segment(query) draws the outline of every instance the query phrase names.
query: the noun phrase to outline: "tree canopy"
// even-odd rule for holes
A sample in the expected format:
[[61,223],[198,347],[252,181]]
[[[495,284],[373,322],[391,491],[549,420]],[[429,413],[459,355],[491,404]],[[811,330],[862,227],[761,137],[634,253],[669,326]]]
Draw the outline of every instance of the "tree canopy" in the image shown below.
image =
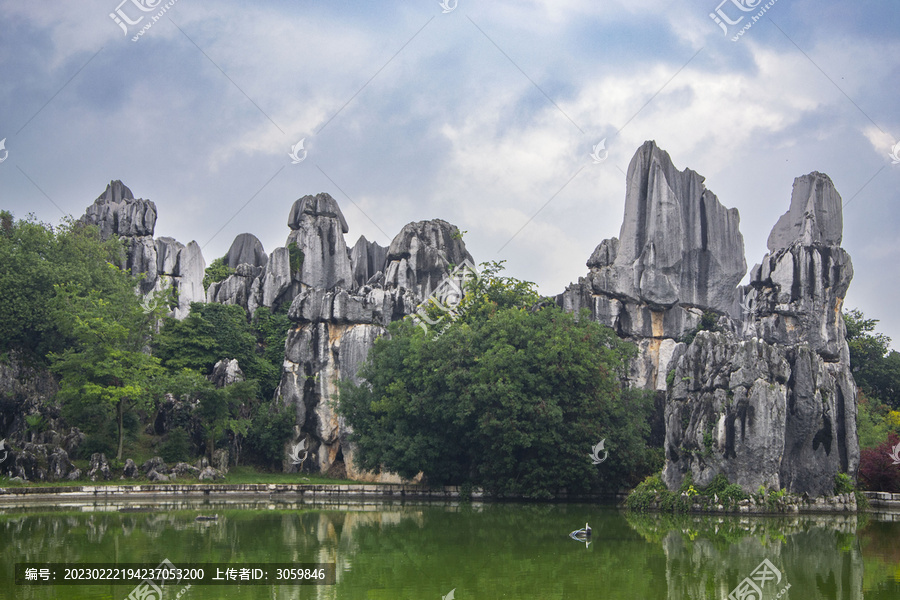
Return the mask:
[[[481,278],[469,282],[454,321],[438,335],[407,320],[391,324],[388,334],[377,341],[360,373],[364,385],[342,384],[339,409],[351,426],[363,468],[383,468],[411,478],[422,472],[431,484],[479,485],[494,494],[549,498],[563,490],[573,493],[620,489],[658,468],[646,446],[653,400],[645,394],[623,391],[622,379],[626,363],[635,347],[618,339],[612,330],[590,320],[587,314],[573,315],[538,299],[533,284],[499,276],[501,263],[485,264]],[[591,449],[603,439],[610,458],[598,467],[590,458]]]

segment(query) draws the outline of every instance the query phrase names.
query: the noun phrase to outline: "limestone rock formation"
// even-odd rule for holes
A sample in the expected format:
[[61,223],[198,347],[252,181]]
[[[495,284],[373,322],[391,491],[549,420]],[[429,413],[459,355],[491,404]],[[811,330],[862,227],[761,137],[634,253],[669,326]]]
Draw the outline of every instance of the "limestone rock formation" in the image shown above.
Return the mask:
[[349,253],[343,236],[348,230],[348,225],[336,201],[326,193],[321,193],[315,196],[308,195],[296,201],[291,209],[288,224],[292,231],[288,238],[286,245],[289,250],[293,243],[302,254],[299,276],[299,281],[305,286],[329,290],[335,287],[350,288],[352,280]]
[[163,290],[171,286],[176,290],[179,305],[173,309],[173,316],[181,320],[188,315],[190,302],[206,301],[206,295],[202,282],[206,266],[199,247],[195,241],[186,246],[169,237],[153,238],[157,212],[155,204],[149,200],[135,199],[131,190],[120,181],[112,181],[104,192],[86,211],[80,222],[98,226],[103,240],[115,235],[124,241],[125,253],[121,266],[136,275],[144,274],[139,290],[145,295]]
[[157,213],[156,205],[151,200],[135,199],[131,190],[120,181],[110,181],[105,192],[98,197],[92,205],[88,207],[82,219],[83,223],[99,226],[102,239],[109,239],[113,234],[122,237],[153,237]]
[[777,222],[769,236],[767,244],[770,252],[775,252],[789,247],[796,242],[806,246],[820,245],[825,246],[840,246],[842,239],[842,201],[831,180],[827,175],[816,171],[794,180],[790,209]]
[[230,247],[225,257],[225,261],[228,266],[235,269],[240,265],[245,264],[255,267],[264,267],[268,261],[268,257],[265,252],[263,245],[257,237],[249,233],[244,233],[237,236]]
[[107,458],[103,453],[93,453],[90,459],[90,469],[88,472],[88,477],[93,481],[97,481],[98,479],[109,480],[113,477],[112,476]]
[[361,236],[351,250],[350,255],[352,276],[354,287],[361,287],[369,283],[381,282],[376,279],[379,275],[383,276],[381,269],[385,267],[388,249],[373,241],[368,241],[365,236]]
[[387,263],[385,269],[385,287],[405,288],[410,290],[418,297],[424,299],[434,290],[450,271],[450,265],[459,265],[465,260],[474,261],[466,249],[459,229],[442,219],[429,220],[406,224],[393,240],[387,252]]
[[677,486],[688,471],[701,486],[721,472],[750,492],[761,486],[818,496],[832,494],[836,473],[855,474],[860,459],[856,425],[856,387],[851,374],[841,307],[853,273],[850,258],[840,246],[841,199],[827,176],[813,173],[796,179],[790,210],[778,220],[769,237],[770,253],[752,270],[750,283],[743,292],[741,321],[727,333],[700,334],[677,361],[665,414],[667,463],[663,478],[670,487]]
[[769,237],[769,253],[751,270],[749,286],[737,287],[746,270],[737,210],[724,208],[693,170],[677,171],[668,156],[651,141],[641,147],[629,165],[624,220],[619,237],[599,243],[586,264],[591,271],[556,299],[567,310],[589,309],[593,318],[635,343],[639,351],[628,372],[631,384],[663,395],[666,463],[662,478],[671,490],[678,487],[688,473],[697,485],[707,485],[718,473],[752,493],[762,486],[819,496],[832,493],[836,473],[855,475],[860,455],[856,433],[856,390],[850,370],[841,309],[853,272],[850,258],[841,247],[842,200],[828,177],[816,172],[796,179],[788,212],[777,221]]
[[[457,228],[444,221],[424,221],[406,225],[387,249],[362,237],[348,253],[338,230],[346,227],[337,204],[328,195],[306,196],[295,204],[288,222],[294,230],[289,239],[303,249],[305,266],[311,252],[322,255],[312,263],[315,267],[301,276],[303,287],[293,298],[288,314],[294,325],[287,337],[283,375],[276,395],[283,404],[293,407],[296,415],[295,437],[286,444],[286,450],[303,439],[309,440],[309,457],[302,467],[318,472],[339,473],[357,479],[397,482],[399,478],[392,474],[362,472],[353,463],[354,448],[348,440],[349,428],[333,410],[340,380],[358,382],[357,373],[377,338],[384,333],[388,324],[414,312],[419,304],[437,287],[450,271],[449,266],[471,259]],[[286,451],[284,465],[286,471],[297,470]],[[301,245],[300,231],[308,232],[314,242]],[[266,270],[269,274],[278,272],[272,267],[276,260],[274,253]],[[282,292],[280,287],[266,296],[264,283],[264,298],[269,299]],[[333,240],[323,246],[324,234]],[[341,252],[346,261],[335,258]]]
[[244,375],[236,359],[227,360],[223,359],[218,361],[214,366],[212,372],[208,379],[218,388],[222,388],[237,382],[244,381]]
[[705,310],[725,315],[734,305],[738,284],[747,271],[738,210],[725,208],[703,184],[704,177],[689,169],[678,171],[667,154],[649,140],[637,151],[628,168],[624,218],[619,237],[605,240],[598,245],[587,262],[590,272],[557,298],[558,304],[567,310],[589,309],[594,319],[611,327],[620,335],[638,343],[642,351],[632,366],[630,375],[635,386],[664,391],[665,377],[679,338],[698,327]]

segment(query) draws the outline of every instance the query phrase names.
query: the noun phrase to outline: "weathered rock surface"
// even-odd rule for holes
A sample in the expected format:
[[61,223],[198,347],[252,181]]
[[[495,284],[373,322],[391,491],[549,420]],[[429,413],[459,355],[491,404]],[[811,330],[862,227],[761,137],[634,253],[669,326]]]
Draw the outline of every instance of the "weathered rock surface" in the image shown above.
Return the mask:
[[109,480],[112,478],[112,474],[110,470],[108,461],[104,453],[95,453],[91,455],[90,464],[90,469],[88,472],[88,476],[91,481],[97,481],[98,479]]
[[137,466],[131,458],[127,458],[125,462],[123,469],[123,478],[133,479],[137,477],[140,473]]
[[[294,326],[288,334],[282,380],[275,394],[279,401],[294,408],[296,419],[295,437],[285,445],[284,471],[292,472],[298,469],[287,456],[291,446],[303,439],[309,440],[309,457],[302,465],[304,469],[374,481],[400,482],[394,474],[361,472],[353,462],[354,447],[348,440],[349,428],[334,411],[338,382],[345,379],[357,382],[357,372],[377,338],[384,333],[389,323],[415,312],[416,308],[445,278],[453,265],[472,260],[456,227],[439,220],[407,224],[387,249],[361,237],[350,253],[337,233],[346,231],[346,224],[336,203],[330,196],[321,194],[315,197],[308,196],[295,203],[288,222],[294,230],[289,239],[303,249],[305,266],[311,252],[324,258],[315,261],[311,274],[301,275],[302,289],[294,293],[288,314]],[[264,302],[290,288],[287,283],[288,273],[267,280],[285,282],[264,296]],[[266,273],[278,272],[272,267],[277,259],[287,264],[288,256],[278,259],[273,254]],[[314,240],[301,247],[299,233],[304,231]],[[323,246],[326,232],[335,241]],[[329,260],[332,254],[348,258]]]
[[[631,382],[638,387],[663,391],[666,387],[661,384],[669,368],[673,342],[697,328],[705,310],[723,314],[734,308],[738,284],[746,272],[742,234],[739,229],[740,218],[737,209],[726,209],[713,193],[703,186],[704,177],[689,169],[678,172],[667,153],[648,140],[635,154],[628,168],[624,219],[619,237],[602,241],[587,260],[589,274],[557,296],[557,303],[566,310],[575,311],[587,308],[594,319],[613,328],[620,336],[634,340],[645,347],[630,369]],[[665,348],[661,361],[659,350]]]
[[421,221],[405,225],[400,232],[392,241],[387,252],[387,262],[383,270],[385,287],[405,288],[412,291],[415,296],[424,300],[450,272],[452,265],[459,265],[466,261],[473,262],[473,258],[466,249],[459,228],[438,218],[430,221]]
[[121,237],[153,237],[157,213],[156,205],[151,200],[135,199],[131,190],[120,181],[110,181],[106,189],[85,212],[82,221],[88,224],[99,226],[102,239],[108,239],[114,235]]
[[677,171],[667,153],[659,149],[654,142],[645,142],[629,164],[624,219],[619,238],[601,243],[589,260],[591,288],[595,292],[659,308],[667,308],[677,304],[723,311],[732,305],[735,289],[746,271],[742,236],[739,230],[740,219],[737,209],[726,209],[703,184],[704,178],[692,170]]
[[831,180],[827,175],[816,171],[794,180],[790,209],[778,220],[770,234],[767,243],[769,251],[773,253],[787,248],[796,243],[806,246],[840,246],[842,239],[842,201]]
[[199,481],[214,481],[219,480],[224,478],[223,474],[214,468],[207,465],[200,473],[198,477]]
[[156,471],[157,473],[164,474],[168,473],[168,468],[164,460],[161,457],[157,456],[148,460],[141,466],[141,470],[147,475],[151,471]]
[[202,283],[206,265],[199,247],[195,241],[186,246],[169,237],[153,238],[157,212],[155,204],[149,200],[135,199],[131,190],[120,181],[112,181],[106,190],[86,211],[81,221],[87,224],[98,226],[104,240],[115,234],[124,240],[125,254],[121,266],[136,275],[143,274],[144,278],[140,284],[140,291],[146,295],[174,286],[178,299],[178,304],[171,313],[175,318],[182,319],[189,315],[190,302],[203,302],[207,298]]
[[388,249],[373,241],[369,241],[362,235],[350,251],[351,268],[354,287],[363,287],[379,274],[383,275],[382,271],[386,265]]
[[[761,486],[815,496],[831,495],[836,473],[855,474],[860,456],[856,428],[856,389],[851,375],[841,309],[853,272],[849,256],[841,246],[842,200],[828,177],[816,172],[796,179],[789,211],[778,220],[769,237],[769,253],[751,272],[749,286],[737,287],[746,269],[737,210],[724,208],[693,170],[677,171],[666,154],[649,141],[640,148],[629,166],[625,214],[620,236],[600,243],[587,262],[590,272],[556,299],[566,310],[590,309],[591,316],[637,344],[639,352],[629,371],[632,385],[665,394],[665,483],[674,490],[689,472],[697,485],[706,485],[719,473],[753,493]],[[719,331],[699,331],[701,326]]]
[[675,364],[674,382],[665,411],[667,462],[663,477],[670,488],[678,486],[687,472],[702,485],[721,472],[751,493],[761,486],[814,496],[831,495],[837,473],[855,475],[860,458],[856,426],[856,387],[851,374],[841,307],[853,273],[849,256],[840,246],[841,200],[827,176],[814,173],[795,179],[791,210],[777,222],[769,238],[770,253],[753,270],[741,304],[741,321],[728,329],[735,333],[708,334],[702,331]]
[[226,360],[225,359],[218,361],[214,366],[213,371],[208,378],[218,389],[232,384],[236,382],[244,381],[244,375],[236,359]]
[[236,237],[228,251],[225,257],[225,261],[228,266],[232,268],[236,268],[242,264],[247,264],[253,267],[264,267],[268,261],[268,257],[261,242],[255,235],[248,233],[243,233]]
[[299,274],[299,281],[305,286],[329,290],[335,287],[350,288],[352,279],[349,253],[343,236],[348,230],[348,225],[336,201],[326,193],[321,193],[314,196],[308,195],[296,201],[292,207],[288,222],[291,232],[286,243],[286,248],[295,244],[303,256]]

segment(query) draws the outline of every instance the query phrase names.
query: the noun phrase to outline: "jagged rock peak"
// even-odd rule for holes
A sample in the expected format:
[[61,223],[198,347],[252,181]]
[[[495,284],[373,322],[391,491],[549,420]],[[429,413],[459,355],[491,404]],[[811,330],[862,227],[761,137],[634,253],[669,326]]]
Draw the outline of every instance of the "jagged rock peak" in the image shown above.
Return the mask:
[[152,201],[143,199],[135,199],[132,191],[118,179],[109,183],[104,193],[99,196],[92,205],[88,207],[81,221],[88,224],[99,226],[102,239],[107,239],[113,235],[125,237],[153,236],[157,214],[156,206]]
[[827,175],[817,172],[813,172],[795,179],[793,186],[790,208],[777,222],[769,235],[767,245],[770,252],[775,252],[789,247],[795,243],[807,246],[817,245],[840,246],[842,239],[842,200],[833,183]]
[[590,261],[600,268],[603,254],[613,261],[614,273],[595,282],[604,291],[660,306],[685,305],[724,310],[731,304],[736,287],[746,271],[743,241],[739,228],[740,218],[737,209],[726,209],[703,184],[705,178],[688,168],[678,172],[668,154],[651,141],[647,141],[638,150],[628,167],[625,212],[617,249],[610,245]]
[[322,192],[314,196],[310,195],[305,196],[295,201],[289,214],[288,225],[292,230],[298,230],[301,226],[301,221],[307,218],[326,217],[338,219],[343,233],[347,233],[349,228],[340,208],[336,200],[327,193]]
[[242,264],[248,264],[254,267],[264,267],[267,263],[268,257],[260,240],[255,235],[248,233],[244,233],[237,235],[226,255],[225,259],[228,266],[233,269]]
[[462,234],[456,226],[439,219],[408,223],[392,241],[387,251],[387,260],[384,280],[386,287],[404,288],[412,291],[420,298],[425,299],[450,272],[450,265],[460,265],[466,260],[474,262],[462,239]]
[[123,200],[135,200],[134,196],[131,190],[120,180],[113,180],[108,185],[106,191],[97,198],[96,201],[102,201],[106,203],[110,202],[119,203]]

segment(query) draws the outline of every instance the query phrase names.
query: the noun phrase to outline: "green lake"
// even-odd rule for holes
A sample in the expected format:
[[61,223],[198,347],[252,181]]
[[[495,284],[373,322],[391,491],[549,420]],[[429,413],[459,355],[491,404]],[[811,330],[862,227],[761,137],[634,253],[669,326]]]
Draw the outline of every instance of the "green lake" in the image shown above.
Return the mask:
[[[583,504],[314,503],[307,501],[247,501],[236,502],[167,502],[139,505],[106,504],[0,507],[0,597],[13,599],[80,598],[126,600],[135,588],[135,584],[66,585],[14,584],[15,563],[119,564],[142,563],[152,567],[167,559],[177,566],[204,563],[226,563],[237,568],[250,563],[334,563],[336,582],[332,585],[170,585],[162,586],[163,598],[190,600],[235,598],[376,600],[563,599],[726,599],[737,586],[755,582],[763,596],[734,596],[745,600],[792,599],[900,599],[900,524],[871,515],[766,517],[634,515],[611,507]],[[589,544],[569,538],[569,533],[589,522],[594,532]],[[195,516],[215,514],[217,521],[197,522]]]

